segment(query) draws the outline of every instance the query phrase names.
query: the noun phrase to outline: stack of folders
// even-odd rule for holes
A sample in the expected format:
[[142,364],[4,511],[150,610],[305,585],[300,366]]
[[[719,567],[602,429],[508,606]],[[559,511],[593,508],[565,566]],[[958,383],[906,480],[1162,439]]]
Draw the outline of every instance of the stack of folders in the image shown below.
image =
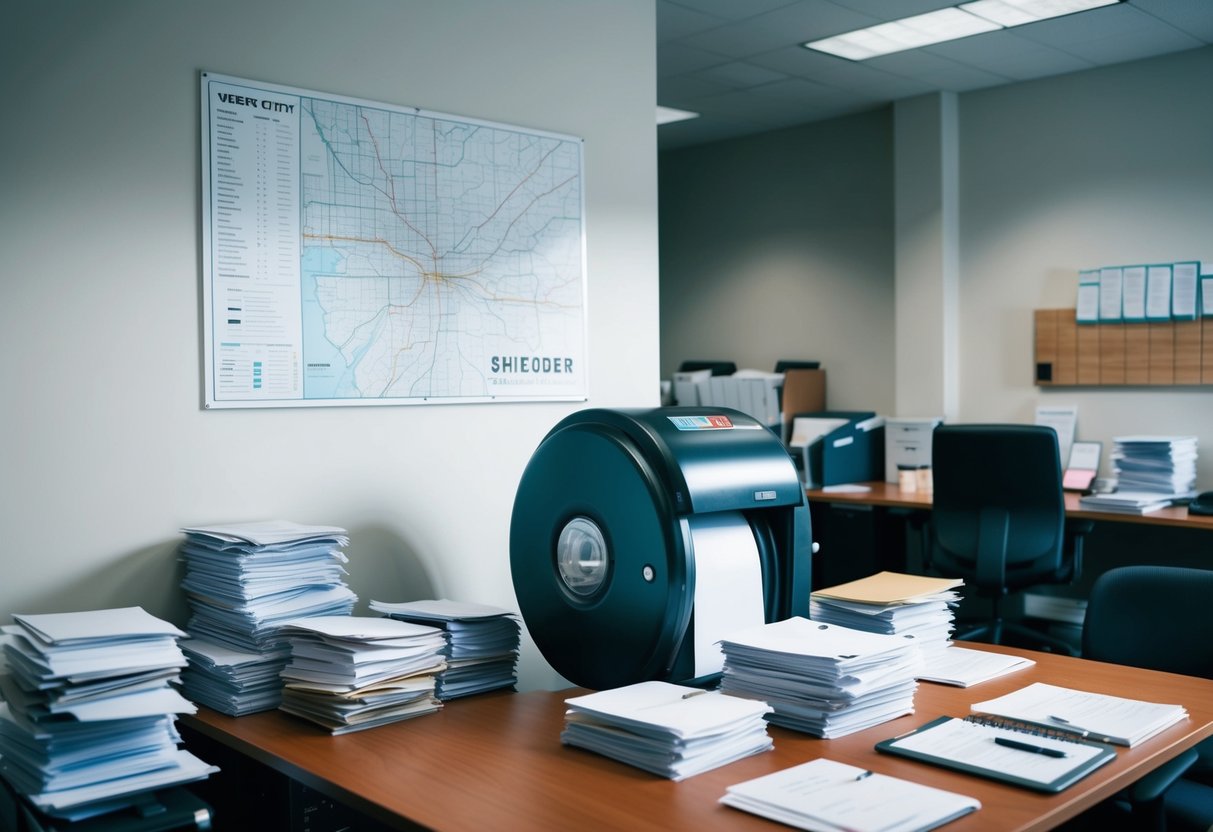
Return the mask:
[[961,600],[957,589],[963,585],[963,579],[937,578],[889,572],[882,572],[865,578],[813,592],[810,599],[810,617],[816,621],[835,624],[869,632],[913,636],[918,642],[923,661],[918,680],[966,687],[1031,666],[1036,662],[1031,659],[964,648],[951,643],[955,605]]
[[566,723],[560,739],[564,744],[583,748],[677,781],[773,748],[763,717],[770,710],[765,703],[660,681],[650,681],[567,699]]
[[285,684],[280,709],[318,724],[334,734],[348,733],[434,712],[443,705],[435,696],[435,675],[443,669],[444,635],[436,628],[380,617],[324,616],[299,619],[282,627],[290,643],[291,659],[281,674]]
[[377,602],[372,600],[369,605],[372,610],[400,620],[439,628],[446,632],[447,643],[445,651],[446,667],[437,676],[437,696],[443,701],[496,689],[516,686],[517,679],[516,667],[519,653],[520,627],[516,616],[507,610],[482,604],[444,600],[426,600],[402,603]]
[[268,521],[189,528],[183,530],[187,538],[181,549],[186,571],[182,584],[193,613],[186,627],[193,639],[183,646],[191,665],[183,674],[184,691],[189,698],[232,716],[277,708],[282,686],[280,675],[290,651],[278,631],[283,622],[305,616],[349,615],[357,598],[344,583],[347,537],[343,528],[324,526],[307,526],[290,522]]
[[764,700],[774,709],[767,719],[774,724],[825,738],[840,737],[911,713],[922,661],[915,638],[903,636],[871,633],[796,617],[733,634],[723,640],[724,665],[721,689],[724,693]]
[[973,704],[970,709],[975,713],[995,716],[1025,724],[1067,733],[1091,740],[1125,746],[1133,746],[1187,717],[1186,709],[1181,705],[1149,702],[1055,686],[1043,683],[1034,683],[1001,697]]
[[925,659],[929,653],[941,651],[949,647],[954,621],[954,607],[961,600],[956,588],[963,586],[963,579],[937,578],[896,573],[886,571],[858,580],[813,592],[810,598],[810,618],[817,621],[834,624],[868,632],[914,636]]
[[1117,478],[1117,491],[1109,494],[1095,494],[1082,497],[1079,502],[1085,507],[1102,511],[1136,514],[1150,513],[1171,504],[1175,500],[1193,496],[1196,478],[1197,438],[1192,436],[1126,436],[1114,438],[1115,446],[1111,456]]
[[183,632],[137,607],[93,611],[36,615],[13,615],[17,624],[4,626],[7,674],[0,677],[4,703],[0,704],[0,772],[10,785],[46,814],[74,820],[98,816],[140,803],[153,790],[205,778],[217,770],[178,746],[182,740],[174,727],[177,713],[194,713],[195,707],[170,686],[187,662],[175,640]]
[[920,832],[935,828],[979,809],[982,805],[974,798],[870,771],[824,758],[802,764],[729,787],[720,803],[804,830],[845,830],[849,832]]

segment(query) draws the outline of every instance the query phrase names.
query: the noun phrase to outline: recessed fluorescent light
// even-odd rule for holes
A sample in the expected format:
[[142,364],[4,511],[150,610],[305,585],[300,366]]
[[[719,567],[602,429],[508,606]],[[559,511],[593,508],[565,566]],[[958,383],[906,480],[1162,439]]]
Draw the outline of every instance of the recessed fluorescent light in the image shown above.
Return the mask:
[[671,108],[665,107],[658,105],[656,108],[656,123],[659,125],[691,119],[699,117],[699,113]]
[[977,0],[964,4],[897,20],[803,44],[808,48],[857,61],[1000,29],[1114,4],[1124,0]]
[[1006,27],[1010,27],[1066,15],[1116,3],[1121,0],[975,0],[975,2],[962,3],[959,8],[969,13],[977,15]]

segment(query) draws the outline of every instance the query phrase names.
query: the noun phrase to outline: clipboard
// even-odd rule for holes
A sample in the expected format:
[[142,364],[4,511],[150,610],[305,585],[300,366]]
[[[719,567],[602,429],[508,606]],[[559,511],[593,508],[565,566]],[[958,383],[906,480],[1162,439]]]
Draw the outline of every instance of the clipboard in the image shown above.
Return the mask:
[[[940,717],[908,733],[879,742],[875,747],[877,751],[904,757],[1045,793],[1058,793],[1116,757],[1116,750],[1109,746],[1076,738],[1072,735],[996,717],[971,715],[964,718]],[[1000,737],[1005,746],[995,741]]]

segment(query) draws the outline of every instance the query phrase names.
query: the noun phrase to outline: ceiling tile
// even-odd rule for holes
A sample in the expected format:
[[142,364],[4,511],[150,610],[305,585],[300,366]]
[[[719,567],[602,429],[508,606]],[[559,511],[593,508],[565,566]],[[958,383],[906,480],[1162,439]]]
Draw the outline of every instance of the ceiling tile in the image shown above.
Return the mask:
[[1133,0],[1132,5],[1139,10],[1175,27],[1181,31],[1198,39],[1205,43],[1213,43],[1213,3],[1208,0]]
[[657,100],[660,105],[695,110],[693,103],[701,99],[727,92],[736,87],[710,80],[697,73],[689,73],[662,79],[658,86]]
[[659,48],[657,55],[657,69],[658,77],[676,75],[708,68],[728,62],[728,58],[720,55],[680,44],[670,44]]
[[1119,4],[1016,27],[1016,34],[1023,38],[1069,51],[1068,47],[1078,43],[1097,40],[1120,33],[1137,31],[1144,27],[1161,27],[1166,24],[1126,3]]
[[721,65],[700,71],[696,74],[710,81],[715,81],[735,88],[746,87],[751,87],[762,84],[767,84],[785,79],[785,74],[744,62],[737,61]]
[[868,63],[875,67],[929,84],[936,90],[957,92],[1002,84],[1008,81],[1006,77],[985,71],[919,50],[909,50],[871,59]]
[[738,21],[791,4],[795,4],[795,0],[725,0],[666,0],[671,5],[676,5],[688,8],[729,21]]
[[843,59],[795,46],[749,59],[750,63],[823,84],[864,93],[870,92],[889,100],[932,91],[932,86],[871,66],[868,62],[859,62]]
[[1146,31],[1124,32],[1115,34],[1096,40],[1073,45],[1066,50],[1095,64],[1110,64],[1140,59],[1200,47],[1202,43],[1187,35],[1172,29],[1152,29]]
[[871,17],[835,5],[827,0],[803,0],[797,3],[723,27],[687,38],[683,42],[705,49],[742,58],[846,31],[871,25],[879,21]]
[[1017,37],[1013,31],[1003,31],[975,36],[927,47],[923,51],[981,70],[1016,80],[1024,80],[1092,68],[1092,62],[1045,45]]
[[664,0],[658,0],[656,17],[657,37],[658,43],[699,33],[722,25],[725,21],[719,18]]
[[831,0],[838,5],[885,21],[925,13],[957,4],[961,0],[898,0],[894,3],[887,0]]

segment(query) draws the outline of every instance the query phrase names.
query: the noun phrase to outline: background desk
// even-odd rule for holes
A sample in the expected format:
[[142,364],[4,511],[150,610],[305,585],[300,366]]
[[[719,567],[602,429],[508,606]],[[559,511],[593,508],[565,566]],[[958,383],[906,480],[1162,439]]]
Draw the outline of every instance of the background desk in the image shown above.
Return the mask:
[[[633,830],[775,830],[777,825],[717,804],[726,786],[822,756],[973,796],[982,802],[983,810],[946,826],[948,832],[1050,829],[1084,811],[1213,732],[1213,681],[1129,668],[1035,652],[1036,667],[968,689],[921,683],[915,699],[916,713],[840,739],[822,740],[777,728],[770,729],[776,749],[676,783],[586,751],[560,745],[565,699],[578,691],[488,694],[450,702],[438,713],[335,738],[312,725],[277,711],[234,718],[205,709],[179,720],[189,747],[209,762],[224,766],[226,760],[209,757],[202,744],[191,744],[198,735],[293,778],[394,828],[426,827],[436,830],[564,830],[582,828]],[[1058,795],[1047,795],[875,752],[874,743],[910,730],[942,714],[965,716],[971,703],[998,696],[1035,681],[1184,705],[1191,717],[1133,749],[1118,749],[1117,759]],[[248,828],[216,803],[217,828]],[[229,789],[222,772],[209,779],[217,788],[233,794],[240,786]],[[1000,652],[1024,652],[995,647],[981,647]]]
[[[810,502],[916,510],[929,510],[932,506],[932,495],[921,492],[903,492],[898,485],[881,481],[858,483],[869,490],[861,492],[839,491],[829,491],[822,489],[807,489],[806,494]],[[1066,517],[1098,521],[1165,526],[1187,529],[1213,531],[1213,516],[1188,515],[1186,507],[1169,507],[1143,515],[1094,511],[1081,507],[1079,493],[1065,492]]]
[[[925,568],[932,497],[921,492],[903,493],[897,485],[878,481],[859,483],[869,489],[861,492],[840,492],[812,489],[805,491],[811,508],[813,537],[822,547],[814,562],[813,587],[828,587],[884,570],[922,573]],[[1094,521],[1094,529],[1084,537],[1084,571],[1074,586],[1051,592],[1083,600],[1097,575],[1115,566],[1148,563],[1213,569],[1208,532],[1213,532],[1213,517],[1187,514],[1186,507],[1169,507],[1143,516],[1093,511],[1080,507],[1078,494],[1066,492],[1066,517]]]

